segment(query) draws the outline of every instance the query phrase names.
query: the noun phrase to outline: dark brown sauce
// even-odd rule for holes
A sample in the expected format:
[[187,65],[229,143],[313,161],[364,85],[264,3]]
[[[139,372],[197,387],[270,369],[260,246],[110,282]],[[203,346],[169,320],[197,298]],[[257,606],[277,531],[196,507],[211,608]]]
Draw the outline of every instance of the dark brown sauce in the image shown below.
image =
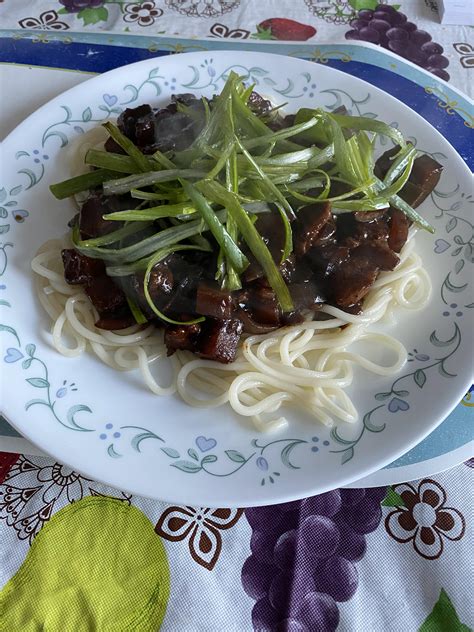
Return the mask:
[[[185,251],[170,255],[155,266],[150,277],[149,292],[156,307],[170,318],[182,322],[204,315],[205,322],[191,325],[171,325],[159,319],[146,301],[143,289],[143,273],[117,279],[108,278],[102,261],[90,259],[71,249],[62,252],[66,282],[82,285],[100,315],[97,326],[106,329],[121,329],[134,323],[127,301],[127,297],[136,303],[148,320],[165,329],[165,341],[170,355],[178,349],[187,349],[205,358],[227,363],[234,361],[241,334],[265,333],[281,327],[300,322],[309,315],[317,316],[318,311],[325,302],[353,314],[361,313],[361,304],[381,270],[393,270],[399,260],[398,255],[408,236],[409,221],[400,211],[393,209],[371,213],[347,213],[335,216],[329,203],[321,202],[300,207],[292,224],[294,251],[286,261],[281,262],[284,239],[283,224],[276,209],[258,216],[256,227],[266,243],[288,286],[294,305],[292,313],[282,313],[277,299],[262,270],[245,245],[240,244],[251,263],[242,276],[243,288],[230,294],[215,281],[216,256],[213,252]],[[124,112],[117,121],[122,131],[146,153],[186,148],[200,131],[197,119],[179,111],[177,104],[181,102],[195,109],[203,108],[202,102],[189,95],[180,95],[167,108],[157,111],[146,105]],[[99,191],[93,191],[83,206],[78,218],[81,237],[87,239],[103,235],[119,226],[102,218],[105,213],[135,207],[139,202],[128,196],[105,196]],[[425,199],[440,179],[441,166],[428,156],[417,158],[409,181],[399,195],[415,207]],[[377,161],[376,175],[383,178],[396,152],[395,148],[387,152]],[[270,110],[271,104],[257,95],[252,98],[253,107],[264,114]],[[273,125],[282,127],[291,123],[291,118],[272,120]],[[111,140],[105,145],[109,151],[119,152],[120,148]]]

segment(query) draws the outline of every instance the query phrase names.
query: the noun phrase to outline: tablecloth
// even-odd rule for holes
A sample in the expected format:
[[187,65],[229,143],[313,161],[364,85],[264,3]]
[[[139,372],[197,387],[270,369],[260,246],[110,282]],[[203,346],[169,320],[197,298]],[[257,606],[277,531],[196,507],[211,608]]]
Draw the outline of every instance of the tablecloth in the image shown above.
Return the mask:
[[[142,34],[230,40],[281,41],[303,41],[316,44],[343,41],[366,41],[376,43],[433,72],[468,94],[473,95],[472,69],[474,65],[474,48],[472,42],[472,26],[444,26],[440,23],[437,0],[402,0],[398,3],[385,3],[385,11],[374,14],[380,0],[154,0],[131,2],[124,0],[21,0],[5,0],[0,5],[0,17],[2,29],[38,30],[38,40],[47,39],[48,34],[84,32]],[[409,24],[408,30],[417,30],[408,43],[400,28],[396,31],[387,31],[387,18],[394,29],[405,22]],[[460,0],[472,8],[474,25],[474,5],[471,0]],[[393,5],[388,17],[386,8]],[[176,51],[182,50],[177,40]]]
[[[468,632],[472,623],[472,494],[474,461],[430,478],[386,488],[336,491],[287,505],[245,510],[175,506],[131,496],[89,480],[48,458],[2,454],[0,462],[4,477],[0,498],[0,629],[19,632],[43,629],[56,632],[136,630],[178,632],[324,631],[371,632]],[[285,611],[293,615],[286,622]]]
[[[239,509],[174,506],[126,494],[86,478],[47,457],[0,453],[0,630],[44,630],[56,631],[161,630],[172,632],[292,631],[467,632],[473,624],[472,585],[472,482],[474,459],[449,471],[419,480],[383,488],[339,490],[301,501],[265,508]],[[0,4],[1,28],[36,31],[38,44],[60,31],[73,39],[75,32],[103,33],[105,38],[120,33],[242,40],[336,42],[346,39],[373,40],[376,0],[260,0],[177,0],[134,2],[93,0],[23,1],[6,0]],[[472,94],[473,45],[471,27],[441,27],[435,0],[402,0],[392,15],[405,14],[420,34],[418,47],[407,52],[386,38],[378,43],[428,68],[463,91]],[[404,17],[393,17],[393,29]],[[180,38],[176,38],[176,52],[180,52]]]

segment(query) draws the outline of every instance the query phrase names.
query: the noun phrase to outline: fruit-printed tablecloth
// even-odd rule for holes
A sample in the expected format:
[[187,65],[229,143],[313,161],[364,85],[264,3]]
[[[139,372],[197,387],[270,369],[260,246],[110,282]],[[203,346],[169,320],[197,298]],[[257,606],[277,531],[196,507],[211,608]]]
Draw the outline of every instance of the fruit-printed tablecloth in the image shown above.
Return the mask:
[[335,630],[351,632],[468,632],[472,623],[472,513],[473,461],[437,476],[386,488],[339,490],[285,505],[248,509],[209,508],[170,505],[128,495],[88,479],[48,458],[2,453],[0,457],[0,581],[0,629],[8,632],[45,630],[59,632],[136,630],[178,632],[327,632]]
[[[0,21],[2,29],[34,30],[38,32],[38,41],[47,39],[48,35],[61,32],[66,35],[76,32],[179,36],[185,38],[208,38],[232,41],[238,40],[271,41],[297,41],[317,44],[344,41],[364,41],[377,44],[432,72],[437,76],[452,83],[464,92],[472,95],[474,88],[471,74],[474,67],[474,53],[472,26],[443,26],[440,22],[437,0],[401,0],[379,4],[379,0],[157,0],[129,2],[121,0],[5,0],[0,5]],[[445,0],[445,3],[466,4],[472,11],[471,24],[474,24],[474,3],[470,0]]]
[[[19,632],[43,629],[54,632],[146,630],[174,632],[328,632],[333,630],[354,632],[467,632],[473,624],[472,515],[474,459],[447,472],[407,483],[368,489],[337,490],[302,501],[264,508],[240,509],[174,506],[130,495],[91,480],[46,457],[0,452],[0,630]],[[474,50],[471,27],[440,26],[435,0],[399,0],[400,4],[379,6],[376,0],[161,0],[137,2],[93,0],[30,1],[6,0],[0,3],[0,28],[13,30],[19,53],[33,41],[42,60],[42,45],[60,36],[64,42],[79,40],[112,42],[119,35],[176,36],[173,53],[183,50],[182,41],[206,38],[236,43],[292,41],[314,44],[315,57],[325,58],[318,45],[352,40],[374,42],[435,74],[466,93],[472,93]],[[472,411],[470,393],[462,404]],[[456,109],[456,102],[442,103],[442,107]]]

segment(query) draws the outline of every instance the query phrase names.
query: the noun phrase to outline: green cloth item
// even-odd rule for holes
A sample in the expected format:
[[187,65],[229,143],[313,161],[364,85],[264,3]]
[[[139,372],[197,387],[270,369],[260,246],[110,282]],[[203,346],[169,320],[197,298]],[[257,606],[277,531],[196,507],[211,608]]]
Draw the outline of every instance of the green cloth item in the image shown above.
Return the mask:
[[0,593],[0,630],[21,632],[72,630],[76,632],[138,630],[142,632],[158,630],[164,618],[170,590],[170,576],[166,552],[160,537],[154,532],[153,525],[140,510],[124,502],[106,497],[87,497],[64,508],[53,516],[36,537],[21,567]]

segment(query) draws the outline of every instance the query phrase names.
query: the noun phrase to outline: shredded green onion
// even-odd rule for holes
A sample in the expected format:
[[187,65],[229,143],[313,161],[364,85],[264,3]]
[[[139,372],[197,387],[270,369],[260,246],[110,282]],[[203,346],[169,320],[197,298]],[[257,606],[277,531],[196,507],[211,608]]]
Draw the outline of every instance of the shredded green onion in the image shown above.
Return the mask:
[[[145,270],[144,283],[144,294],[148,304],[155,314],[162,320],[170,324],[187,325],[195,324],[206,320],[203,316],[187,321],[178,321],[170,318],[157,308],[152,298],[149,290],[150,278],[153,267],[160,261],[174,251],[174,247],[170,247],[157,251],[151,258]],[[192,250],[192,247],[188,248]]]
[[253,254],[262,267],[270,284],[278,298],[280,305],[284,311],[291,311],[293,308],[293,303],[288,289],[274,260],[263,239],[256,229],[249,216],[240,204],[236,195],[228,191],[221,185],[214,181],[202,181],[198,185],[201,192],[212,200],[224,206],[235,221],[245,241]]
[[158,193],[146,191],[142,191],[139,189],[131,189],[130,193],[132,198],[150,201],[169,201],[172,199],[176,202],[186,201],[189,198],[183,193],[178,192],[174,193]]
[[[127,174],[139,173],[143,170],[136,165],[135,161],[128,156],[94,149],[89,149],[85,157],[85,163],[89,165]],[[157,164],[149,159],[148,164],[148,170],[152,170],[156,168]]]
[[291,206],[281,192],[260,167],[248,151],[244,148],[239,139],[235,137],[236,143],[244,156],[260,177],[263,183],[268,189],[271,195],[276,196],[276,200],[280,202],[291,219],[294,219],[294,213]]
[[182,186],[187,194],[193,202],[198,213],[200,214],[230,263],[238,273],[243,272],[249,264],[247,259],[232,239],[205,197],[189,182],[182,180]]
[[91,171],[50,186],[50,191],[57,199],[61,200],[74,195],[83,191],[91,189],[101,184],[114,176],[114,172],[104,169],[96,169],[98,170]]
[[150,167],[149,160],[128,137],[123,134],[116,125],[109,121],[103,124],[103,126],[108,132],[115,142],[121,146],[132,159],[136,165],[141,171],[146,172],[150,171]]
[[131,312],[137,324],[144,324],[148,322],[146,317],[136,302],[128,296],[126,296],[126,299]]
[[[53,195],[59,200],[99,186],[99,194],[124,196],[142,201],[134,210],[132,201],[124,210],[104,213],[103,220],[125,223],[121,227],[95,239],[81,239],[79,227],[75,225],[72,232],[74,248],[87,256],[105,260],[109,276],[125,276],[145,271],[144,293],[151,310],[165,322],[184,324],[200,322],[202,318],[180,323],[163,314],[153,302],[148,288],[152,267],[169,253],[189,249],[216,251],[215,277],[225,289],[232,292],[242,287],[240,276],[250,263],[241,249],[247,247],[263,269],[283,311],[294,309],[291,297],[278,266],[289,257],[293,249],[292,223],[301,207],[325,201],[331,205],[333,214],[381,210],[392,207],[400,210],[418,225],[431,232],[434,228],[400,197],[410,178],[417,151],[403,137],[400,131],[378,120],[303,107],[296,114],[293,125],[274,131],[270,126],[282,105],[278,105],[265,115],[257,115],[248,105],[253,86],[246,86],[237,74],[230,72],[221,93],[211,101],[203,99],[203,108],[195,109],[178,102],[178,109],[200,125],[195,139],[187,149],[146,155],[112,122],[102,124],[112,139],[125,151],[125,155],[90,148],[84,162],[95,170],[50,186]],[[260,212],[271,212],[283,225],[284,242],[280,261],[275,262],[255,223]],[[397,144],[398,149],[382,181],[375,176],[374,146],[381,135]],[[147,322],[139,306],[129,300],[130,309],[137,323]]]
[[191,215],[197,213],[194,207],[188,203],[181,203],[179,204],[164,204],[159,206],[138,210],[134,209],[114,212],[103,215],[103,219],[118,221],[148,221],[161,218],[170,217],[176,217],[182,215]]
[[[101,258],[107,261],[121,263],[135,261],[158,250],[180,242],[193,236],[198,235],[203,231],[203,224],[202,220],[194,220],[181,225],[175,226],[161,230],[135,244],[121,248],[115,248],[115,249],[92,245],[87,241],[81,241],[77,239],[73,232],[73,239],[74,247],[81,253],[93,258]],[[226,217],[226,211],[221,211],[216,213],[217,218],[221,220]]]
[[130,190],[166,182],[174,181],[183,178],[191,178],[200,179],[207,175],[205,171],[193,169],[167,169],[169,170],[156,171],[133,175],[114,180],[110,180],[104,183],[103,190],[105,195],[121,194],[129,192]]

